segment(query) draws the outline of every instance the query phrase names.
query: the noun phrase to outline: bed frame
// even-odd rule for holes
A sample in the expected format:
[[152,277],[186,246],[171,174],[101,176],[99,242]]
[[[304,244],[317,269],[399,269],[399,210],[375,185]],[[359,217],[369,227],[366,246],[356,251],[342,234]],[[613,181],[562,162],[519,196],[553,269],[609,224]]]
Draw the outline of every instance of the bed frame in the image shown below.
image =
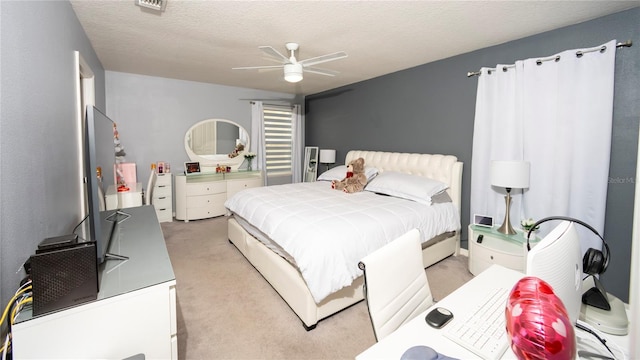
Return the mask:
[[[301,320],[305,329],[310,330],[316,327],[318,321],[338,312],[364,299],[363,294],[363,276],[358,277],[351,285],[332,294],[319,303],[315,302],[298,269],[286,260],[272,251],[242,228],[234,218],[230,217],[228,221],[228,238],[282,297]],[[459,211],[461,200],[462,163],[455,156],[367,151],[354,150],[347,153],[345,163],[360,157],[364,158],[366,165],[376,167],[380,172],[395,171],[427,177],[441,181],[449,185],[448,193]],[[423,243],[423,259],[425,268],[451,255],[458,255],[460,248],[460,228],[458,231],[442,235]]]

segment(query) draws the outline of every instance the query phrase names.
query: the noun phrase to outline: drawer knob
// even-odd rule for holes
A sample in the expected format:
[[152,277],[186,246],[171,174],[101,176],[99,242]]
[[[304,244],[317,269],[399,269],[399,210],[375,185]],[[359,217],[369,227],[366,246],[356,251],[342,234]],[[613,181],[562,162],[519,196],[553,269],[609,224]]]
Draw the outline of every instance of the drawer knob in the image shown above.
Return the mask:
[[479,235],[478,236],[476,241],[478,242],[476,243],[482,243],[483,241],[483,235],[481,234]]
[[492,261],[494,259],[493,255],[491,255],[490,258]]

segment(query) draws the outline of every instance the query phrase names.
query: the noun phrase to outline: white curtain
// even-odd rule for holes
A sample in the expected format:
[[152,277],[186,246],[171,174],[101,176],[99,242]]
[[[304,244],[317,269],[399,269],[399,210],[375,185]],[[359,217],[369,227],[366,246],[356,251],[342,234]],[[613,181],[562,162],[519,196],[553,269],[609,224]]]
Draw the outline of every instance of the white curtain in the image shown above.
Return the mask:
[[[472,156],[470,218],[475,214],[492,215],[500,225],[505,212],[504,189],[492,188],[490,184],[490,160],[525,160],[531,163],[530,187],[523,192],[514,190],[511,211],[512,225],[517,228],[522,218],[537,219],[557,215],[574,217],[588,223],[603,235],[610,158],[616,42],[613,40],[597,48],[568,50],[550,57],[523,60],[511,65],[497,65],[495,69],[482,68],[478,84]],[[601,248],[601,241],[588,230],[578,226],[584,252],[588,247]],[[558,224],[549,223],[541,236]]]
[[302,107],[297,104],[293,106],[292,113],[292,136],[293,134],[292,143],[292,182],[297,183],[302,181],[302,176],[303,168],[302,164],[304,144],[303,127],[302,123],[303,119],[302,111]]
[[263,176],[263,185],[267,186],[267,178],[265,170],[266,168],[266,159],[264,155],[266,152],[264,137],[264,120],[263,103],[260,101],[251,102],[251,147],[251,151],[256,153],[256,158],[254,159],[255,165],[259,169],[264,171],[266,176]]

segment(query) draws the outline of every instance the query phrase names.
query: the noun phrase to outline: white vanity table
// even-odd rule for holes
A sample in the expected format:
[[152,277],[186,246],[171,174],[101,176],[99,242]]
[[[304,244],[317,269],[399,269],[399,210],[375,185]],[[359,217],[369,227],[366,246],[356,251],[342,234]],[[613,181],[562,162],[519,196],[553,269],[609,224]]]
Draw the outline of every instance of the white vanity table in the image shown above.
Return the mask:
[[[261,171],[240,170],[241,165],[245,162],[244,154],[251,151],[248,133],[243,127],[230,120],[222,119],[206,119],[195,124],[186,132],[184,140],[185,150],[190,160],[199,163],[202,173],[188,174],[175,174],[175,219],[186,221],[209,218],[224,215],[226,211],[224,204],[228,198],[243,189],[262,186],[263,180]],[[218,165],[232,170],[228,172],[215,172]]]
[[261,171],[234,171],[236,172],[188,175],[180,174],[175,174],[175,183],[176,219],[185,221],[209,218],[224,215],[226,211],[224,204],[226,200],[239,191],[249,188],[262,186],[263,181]]

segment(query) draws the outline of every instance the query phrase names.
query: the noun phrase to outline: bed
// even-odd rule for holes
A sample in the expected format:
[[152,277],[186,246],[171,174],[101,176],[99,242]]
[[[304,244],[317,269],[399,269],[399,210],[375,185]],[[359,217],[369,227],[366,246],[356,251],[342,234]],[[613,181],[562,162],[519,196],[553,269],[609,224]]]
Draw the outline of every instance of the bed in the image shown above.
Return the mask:
[[[363,278],[357,267],[360,258],[393,239],[407,227],[420,228],[423,235],[423,259],[425,268],[451,255],[458,255],[460,248],[460,216],[462,165],[454,155],[400,153],[354,150],[346,154],[345,163],[363,157],[367,167],[377,169],[379,179],[386,175],[401,173],[436,180],[446,185],[445,204],[421,205],[416,202],[391,196],[384,196],[370,191],[354,194],[340,194],[335,190],[331,190],[329,182],[304,183],[273,186],[244,190],[227,201],[229,240],[275,289],[300,319],[307,330],[313,329],[319,321],[343,309],[363,300]],[[283,200],[275,205],[277,211],[285,214],[291,220],[288,225],[312,230],[303,238],[315,252],[322,250],[312,242],[318,233],[334,228],[341,229],[340,233],[330,236],[324,233],[318,236],[331,243],[343,243],[354,248],[357,253],[345,257],[329,254],[314,267],[305,265],[300,247],[292,248],[289,242],[298,237],[293,234],[281,238],[286,223],[273,225],[262,212],[269,196],[281,196]],[[369,218],[369,223],[387,222],[392,216],[384,216],[375,212],[386,211],[391,214],[402,214],[392,225],[398,228],[378,230],[369,225],[350,235],[348,239],[359,245],[354,245],[341,239],[343,227],[335,226],[344,216],[341,212],[357,199],[370,206],[372,212],[359,217]],[[446,215],[436,213],[433,221],[410,220],[415,207],[419,211],[443,208]],[[332,276],[333,271],[340,278],[330,285],[314,286],[315,276],[326,277]],[[312,204],[327,203],[331,201],[344,201],[346,205],[337,206],[335,213],[326,209],[314,208]],[[330,226],[318,226],[310,218],[304,219],[305,213],[312,213],[314,219],[323,218],[323,213]],[[349,273],[344,275],[336,272],[337,267]],[[290,201],[285,198],[288,193],[292,193]],[[371,240],[371,244],[362,242]],[[348,227],[357,228],[356,224]]]

